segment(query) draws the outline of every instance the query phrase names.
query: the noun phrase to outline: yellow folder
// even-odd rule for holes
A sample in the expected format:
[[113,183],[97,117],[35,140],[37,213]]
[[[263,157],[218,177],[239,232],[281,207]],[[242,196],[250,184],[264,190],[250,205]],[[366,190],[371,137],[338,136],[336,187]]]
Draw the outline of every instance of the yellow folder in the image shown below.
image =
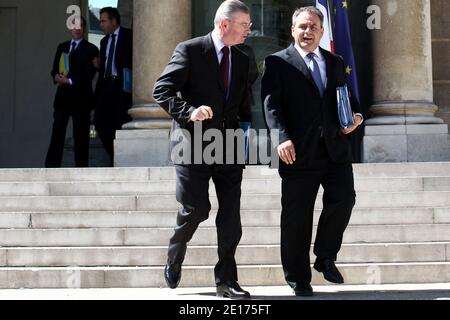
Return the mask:
[[64,53],[61,54],[59,65],[59,73],[67,77],[69,73],[70,68],[69,67],[69,59],[68,54]]

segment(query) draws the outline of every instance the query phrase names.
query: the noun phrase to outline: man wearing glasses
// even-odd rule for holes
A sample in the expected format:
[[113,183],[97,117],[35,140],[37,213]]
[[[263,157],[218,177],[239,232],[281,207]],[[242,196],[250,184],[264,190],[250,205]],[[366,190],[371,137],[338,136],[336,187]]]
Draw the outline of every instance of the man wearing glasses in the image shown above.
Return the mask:
[[[249,60],[247,56],[233,46],[244,42],[250,33],[251,24],[248,6],[237,0],[227,0],[222,3],[216,14],[214,31],[208,35],[181,43],[176,48],[171,60],[155,85],[153,94],[156,101],[173,117],[172,138],[181,134],[184,141],[190,140],[182,135],[188,132],[193,139],[189,142],[191,153],[191,161],[178,161],[172,157],[175,165],[177,178],[176,191],[177,200],[182,206],[178,213],[177,225],[169,246],[167,263],[164,275],[169,288],[176,289],[181,279],[181,268],[186,254],[187,244],[192,238],[200,223],[208,219],[211,208],[208,191],[210,179],[214,182],[219,205],[216,222],[218,238],[218,252],[219,260],[215,268],[215,278],[218,296],[230,298],[247,298],[251,296],[239,286],[235,256],[235,252],[242,235],[240,212],[241,185],[244,165],[235,161],[229,164],[225,151],[221,160],[211,164],[202,157],[206,145],[200,143],[201,161],[196,161],[194,144],[197,138],[194,134],[194,128],[201,124],[201,133],[212,128],[221,133],[226,146],[225,130],[230,129],[234,130],[239,129],[239,122],[251,122],[251,112],[248,100],[248,80]],[[178,140],[170,145],[173,151]]]

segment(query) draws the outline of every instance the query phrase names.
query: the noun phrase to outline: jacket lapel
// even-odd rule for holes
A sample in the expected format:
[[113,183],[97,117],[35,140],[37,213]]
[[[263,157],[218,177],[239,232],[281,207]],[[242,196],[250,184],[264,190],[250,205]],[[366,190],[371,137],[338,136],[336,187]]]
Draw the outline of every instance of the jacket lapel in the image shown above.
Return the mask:
[[122,58],[122,50],[121,50],[123,46],[122,47],[123,37],[123,27],[121,27],[119,31],[117,42],[115,50],[115,55],[114,62],[117,69],[117,71],[118,73],[121,65],[120,62],[122,61],[121,56]]
[[231,47],[231,52],[232,64],[230,90],[228,102],[232,100],[232,96],[237,90],[238,92],[237,87],[239,83],[239,75],[240,68],[238,56],[237,50],[235,47]]
[[208,34],[208,35],[204,37],[202,55],[203,53],[204,58],[211,69],[212,74],[214,74],[216,78],[217,82],[218,85],[225,95],[225,88],[220,77],[220,75],[219,64],[215,47],[212,38],[211,34]]
[[105,77],[104,76],[105,71],[106,67],[106,54],[108,42],[108,36],[106,36],[101,40],[100,57],[100,61],[101,67],[100,65],[101,78]]
[[326,62],[327,84],[326,82],[325,95],[329,90],[329,89],[334,87],[334,83],[336,79],[334,70],[335,70],[333,62],[329,52],[321,48],[320,49],[320,50]]
[[312,77],[311,73],[304,60],[301,56],[300,54],[294,46],[295,45],[291,45],[287,50],[287,61],[301,72],[308,81],[318,90],[317,86],[314,81]]

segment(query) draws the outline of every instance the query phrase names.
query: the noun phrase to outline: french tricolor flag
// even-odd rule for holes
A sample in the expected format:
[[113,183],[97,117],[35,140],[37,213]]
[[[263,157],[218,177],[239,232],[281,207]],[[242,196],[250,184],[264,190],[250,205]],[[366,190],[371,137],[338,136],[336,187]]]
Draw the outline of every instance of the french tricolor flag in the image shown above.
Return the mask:
[[334,53],[334,44],[332,30],[331,25],[330,12],[330,8],[327,0],[316,0],[316,6],[322,13],[324,17],[324,35],[321,41],[320,46],[324,49]]

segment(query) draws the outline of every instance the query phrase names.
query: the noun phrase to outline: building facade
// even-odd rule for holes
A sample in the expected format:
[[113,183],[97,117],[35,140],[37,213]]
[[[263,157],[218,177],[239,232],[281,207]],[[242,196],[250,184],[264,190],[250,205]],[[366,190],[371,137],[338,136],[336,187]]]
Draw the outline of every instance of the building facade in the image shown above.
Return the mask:
[[[368,116],[365,130],[355,140],[355,152],[362,162],[450,161],[450,140],[448,134],[450,117],[450,1],[443,0],[347,0],[350,14],[353,41],[360,87],[361,103]],[[89,1],[59,0],[35,1],[0,0],[0,28],[2,43],[0,54],[0,68],[4,71],[0,81],[0,167],[42,167],[49,142],[52,120],[52,103],[55,90],[49,74],[56,45],[69,37],[66,27],[67,9],[70,5],[79,5],[87,17]],[[212,28],[214,14],[221,0],[119,0],[119,8],[123,14],[124,23],[133,27],[134,34],[133,119],[117,136],[116,146],[118,166],[155,165],[167,164],[167,139],[170,120],[164,112],[155,105],[151,95],[153,84],[164,68],[178,42],[208,33]],[[288,46],[291,42],[290,29],[292,12],[296,7],[315,4],[314,0],[249,0],[244,2],[252,9],[253,31],[247,43],[254,51],[258,72],[262,75],[264,57]],[[254,98],[253,113],[256,128],[263,128],[262,110],[259,96],[260,78],[253,85]],[[380,9],[381,29],[372,30],[367,29],[367,20],[372,16],[366,12],[370,5],[376,5]],[[94,149],[93,158],[100,155]]]

